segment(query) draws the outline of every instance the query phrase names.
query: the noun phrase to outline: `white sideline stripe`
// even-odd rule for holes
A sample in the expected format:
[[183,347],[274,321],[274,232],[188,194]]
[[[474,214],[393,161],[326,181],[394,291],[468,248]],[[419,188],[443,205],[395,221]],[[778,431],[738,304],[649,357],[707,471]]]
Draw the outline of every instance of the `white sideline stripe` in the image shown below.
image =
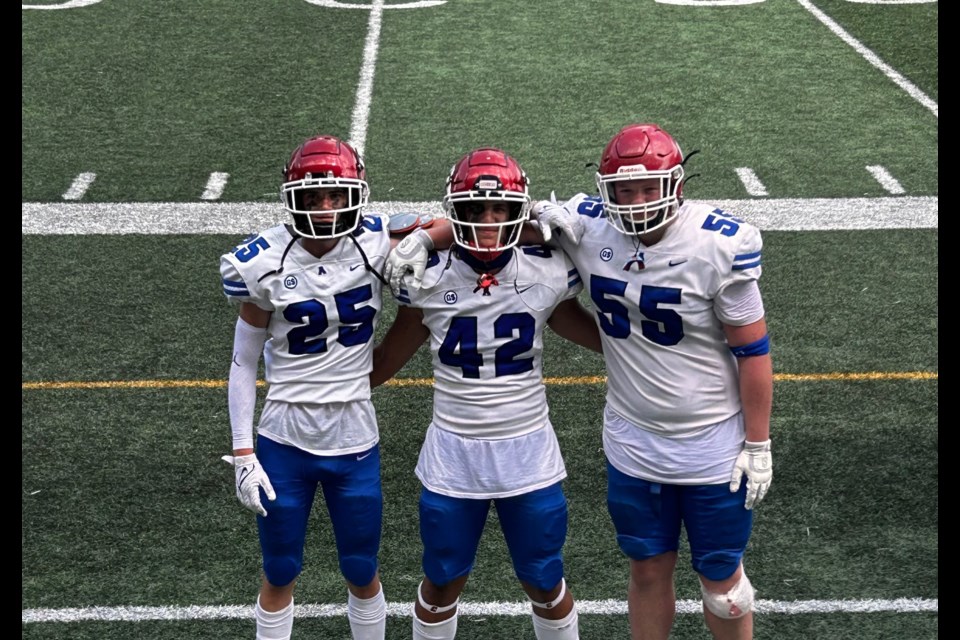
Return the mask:
[[384,0],[373,0],[368,24],[368,28],[356,97],[349,140],[358,153],[363,157],[368,123],[376,61],[378,50],[384,4]]
[[92,5],[100,2],[103,0],[69,0],[69,1],[54,5],[34,5],[22,4],[22,9],[54,10],[61,9],[68,9],[79,8]]
[[61,196],[65,200],[69,200],[73,201],[81,199],[96,178],[96,173],[79,173],[76,177],[67,191]]
[[749,195],[754,196],[767,196],[768,193],[766,188],[751,168],[736,168],[735,171],[743,184]]
[[932,112],[934,116],[938,118],[938,104],[930,98],[921,90],[847,32],[838,24],[825,14],[808,0],[797,0],[799,4],[810,12],[837,36],[861,55],[870,63],[922,105]]
[[892,194],[903,194],[905,191],[901,184],[882,166],[878,165],[866,166],[866,168],[885,190]]
[[[199,620],[254,619],[254,605],[236,606],[195,606],[181,607],[174,606],[164,607],[131,606],[46,609],[22,609],[22,623],[104,621],[109,622],[163,620]],[[861,600],[814,600],[790,601],[756,600],[755,609],[758,614],[785,614],[789,615],[833,613],[938,613],[938,599],[901,598],[890,600],[867,599]],[[517,617],[530,615],[530,602],[487,602],[473,603],[461,601],[459,608],[460,616],[498,616]],[[612,600],[578,601],[577,608],[580,615],[626,615],[627,601]],[[347,616],[346,604],[296,604],[295,613],[296,618],[326,618]],[[393,617],[410,617],[413,607],[412,603],[387,603],[387,615]],[[677,600],[677,614],[693,614],[701,612],[701,600]]]
[[218,200],[222,194],[229,178],[229,173],[221,172],[211,172],[209,179],[200,199],[209,201],[214,200]]
[[[184,202],[180,203],[22,203],[22,234],[39,235],[128,234],[249,234],[289,220],[288,216],[277,204],[261,202],[231,203]],[[916,228],[938,228],[938,196],[831,199],[714,200],[710,203],[765,230],[850,230]],[[416,202],[372,202],[367,210],[389,214],[407,211],[444,215],[438,201]]]

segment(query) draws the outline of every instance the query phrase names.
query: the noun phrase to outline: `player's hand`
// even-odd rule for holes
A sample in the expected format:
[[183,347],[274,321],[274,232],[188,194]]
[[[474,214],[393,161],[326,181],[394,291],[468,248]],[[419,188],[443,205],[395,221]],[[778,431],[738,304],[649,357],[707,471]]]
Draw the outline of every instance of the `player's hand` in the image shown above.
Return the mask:
[[535,205],[533,210],[540,225],[541,231],[545,243],[550,241],[555,231],[561,231],[574,244],[578,244],[584,231],[583,223],[579,215],[571,212],[555,202],[541,201]]
[[222,456],[223,460],[235,466],[236,478],[236,494],[241,503],[247,508],[263,517],[267,516],[267,512],[261,503],[259,490],[262,488],[268,500],[272,501],[276,499],[276,494],[268,478],[255,454],[251,454],[243,456]]
[[767,492],[772,482],[772,463],[771,444],[770,439],[762,442],[745,442],[743,449],[737,457],[731,477],[729,490],[734,493],[739,490],[743,476],[747,476],[747,488],[745,504],[745,509],[751,509],[761,501]]
[[407,273],[411,273],[412,277],[408,283],[410,287],[417,289],[421,287],[430,251],[434,249],[434,243],[429,234],[423,229],[418,229],[406,237],[388,254],[383,274],[395,293],[399,293],[402,280]]

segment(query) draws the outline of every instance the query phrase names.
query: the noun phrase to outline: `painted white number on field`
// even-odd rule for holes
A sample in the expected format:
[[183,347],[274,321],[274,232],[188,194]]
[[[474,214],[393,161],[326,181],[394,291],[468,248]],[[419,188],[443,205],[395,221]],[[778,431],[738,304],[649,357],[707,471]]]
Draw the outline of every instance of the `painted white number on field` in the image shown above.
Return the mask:
[[[365,3],[344,2],[337,0],[304,0],[309,3],[318,6],[332,8],[363,9],[372,9],[372,5]],[[422,8],[438,6],[446,3],[446,0],[419,0],[421,1],[408,2],[396,4],[383,4],[382,8],[387,9],[403,9]]]
[[67,9],[78,8],[92,5],[100,2],[103,0],[69,0],[58,4],[34,5],[22,4],[22,9],[35,9],[44,10]]

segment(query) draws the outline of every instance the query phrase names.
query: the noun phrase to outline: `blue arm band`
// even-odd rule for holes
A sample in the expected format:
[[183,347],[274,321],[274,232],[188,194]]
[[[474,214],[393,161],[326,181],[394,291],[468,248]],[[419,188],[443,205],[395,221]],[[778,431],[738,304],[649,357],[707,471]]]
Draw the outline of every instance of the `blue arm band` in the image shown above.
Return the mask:
[[761,338],[748,344],[735,347],[730,347],[731,352],[738,358],[743,357],[754,356],[768,354],[770,351],[770,344],[769,335],[765,335]]

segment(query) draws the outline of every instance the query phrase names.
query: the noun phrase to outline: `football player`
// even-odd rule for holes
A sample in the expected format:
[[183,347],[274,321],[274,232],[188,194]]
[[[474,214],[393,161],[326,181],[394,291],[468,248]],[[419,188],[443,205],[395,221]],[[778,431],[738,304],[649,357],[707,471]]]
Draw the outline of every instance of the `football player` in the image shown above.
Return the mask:
[[684,202],[685,158],[674,138],[655,124],[632,124],[619,131],[603,150],[596,179],[600,197],[577,194],[561,207],[548,203],[541,205],[540,225],[550,228],[552,218],[564,219],[563,228],[583,227],[578,244],[562,233],[559,241],[581,273],[597,310],[608,377],[607,403],[604,414],[603,447],[608,463],[608,506],[622,551],[630,558],[629,617],[634,639],[668,638],[675,614],[674,573],[682,525],[686,530],[693,568],[699,576],[706,622],[715,638],[752,638],[754,590],[743,568],[743,555],[751,533],[754,507],[764,498],[772,479],[770,428],[773,380],[769,338],[758,280],[761,274],[762,243],[759,229],[711,205]]
[[[293,621],[293,589],[302,568],[307,523],[317,489],[321,488],[333,527],[340,569],[347,583],[349,623],[354,640],[384,639],[386,607],[378,572],[382,506],[378,425],[369,394],[373,335],[381,311],[382,269],[392,243],[387,216],[363,212],[369,196],[364,165],[358,153],[347,143],[332,136],[316,136],[296,147],[284,169],[281,200],[292,221],[261,231],[221,257],[220,268],[225,295],[239,306],[228,389],[233,455],[224,458],[235,465],[236,493],[242,504],[257,514],[264,576],[256,606],[257,639],[290,639]],[[268,389],[257,428],[256,449],[253,433],[258,365],[262,353]],[[437,224],[410,242],[414,249],[425,251],[433,244],[429,234],[450,238],[449,225]]]
[[491,505],[495,506],[517,577],[530,600],[536,638],[566,640],[578,638],[578,617],[572,594],[565,584],[561,552],[567,532],[567,504],[561,483],[567,473],[549,417],[541,366],[543,329],[548,325],[561,336],[595,350],[601,349],[596,323],[575,298],[582,288],[579,275],[562,250],[544,246],[517,246],[531,206],[527,177],[513,158],[497,148],[474,149],[453,166],[442,203],[454,230],[454,247],[431,254],[418,278],[419,288],[400,286],[396,294],[399,305],[396,320],[374,352],[373,385],[381,384],[395,374],[429,337],[435,379],[433,417],[420,452],[416,473],[422,484],[419,509],[424,575],[415,599],[413,637],[418,640],[455,638],[459,596],[473,567],[478,546]]

